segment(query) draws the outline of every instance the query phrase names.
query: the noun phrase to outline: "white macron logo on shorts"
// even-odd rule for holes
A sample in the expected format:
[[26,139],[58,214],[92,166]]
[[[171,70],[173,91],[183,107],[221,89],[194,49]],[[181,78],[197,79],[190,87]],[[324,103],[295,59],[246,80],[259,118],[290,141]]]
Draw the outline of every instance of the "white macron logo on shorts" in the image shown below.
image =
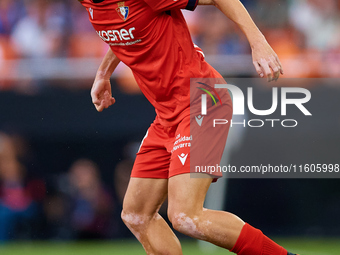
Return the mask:
[[93,21],[93,9],[91,8],[89,8],[89,12],[92,19]]
[[183,166],[184,166],[185,163],[187,158],[188,154],[181,153],[183,154],[179,155],[178,156],[178,157],[180,160]]
[[202,123],[204,116],[199,115],[195,117],[197,123],[200,127],[202,124]]

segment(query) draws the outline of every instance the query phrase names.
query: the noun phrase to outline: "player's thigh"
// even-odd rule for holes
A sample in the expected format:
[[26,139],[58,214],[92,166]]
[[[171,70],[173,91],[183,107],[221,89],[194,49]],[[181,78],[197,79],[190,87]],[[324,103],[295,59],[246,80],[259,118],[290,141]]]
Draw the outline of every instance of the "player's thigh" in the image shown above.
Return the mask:
[[123,214],[126,213],[140,214],[152,216],[157,212],[167,196],[168,180],[166,179],[140,178],[135,178],[131,177],[124,199],[123,204]]
[[169,179],[168,192],[168,214],[169,218],[173,223],[173,219],[180,214],[185,214],[190,217],[190,216],[194,217],[202,211],[205,198],[207,192],[212,181],[212,178],[208,175],[199,173],[195,174],[191,173],[187,173],[174,176]]

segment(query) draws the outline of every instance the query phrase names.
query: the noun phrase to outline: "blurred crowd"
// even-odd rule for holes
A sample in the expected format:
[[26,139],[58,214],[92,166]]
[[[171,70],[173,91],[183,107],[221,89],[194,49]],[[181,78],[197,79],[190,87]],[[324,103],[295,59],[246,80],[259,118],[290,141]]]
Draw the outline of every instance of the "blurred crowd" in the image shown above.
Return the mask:
[[67,240],[121,238],[130,236],[129,232],[120,219],[123,197],[127,187],[136,151],[139,144],[129,142],[124,149],[124,156],[112,171],[110,180],[103,181],[102,171],[94,161],[88,158],[81,158],[75,159],[68,169],[60,169],[59,173],[43,172],[37,172],[36,162],[30,158],[31,149],[27,149],[26,142],[20,135],[0,132],[0,244],[9,240],[42,239]]
[[[336,0],[242,0],[253,18],[270,43],[282,60],[287,77],[340,77],[340,1]],[[4,73],[7,66],[1,63],[6,59],[69,58],[82,58],[101,57],[105,54],[107,47],[94,32],[88,19],[88,14],[77,0],[0,0],[0,68]],[[194,42],[202,48],[206,55],[239,55],[250,54],[250,48],[245,37],[236,26],[214,7],[207,7],[203,6],[192,12],[184,11]]]

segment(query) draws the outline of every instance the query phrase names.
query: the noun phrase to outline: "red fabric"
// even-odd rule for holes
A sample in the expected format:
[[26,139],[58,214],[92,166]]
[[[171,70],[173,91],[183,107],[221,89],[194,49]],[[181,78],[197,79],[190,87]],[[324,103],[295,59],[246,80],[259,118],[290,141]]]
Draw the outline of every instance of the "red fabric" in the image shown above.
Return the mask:
[[253,227],[246,223],[242,229],[241,233],[235,245],[230,251],[235,253],[239,255],[287,255],[287,250],[280,246],[263,234],[260,230]]
[[[222,177],[222,172],[216,168],[203,167],[210,166],[214,167],[220,164],[226,141],[228,135],[229,125],[218,125],[213,128],[213,120],[217,118],[222,118],[230,120],[232,116],[232,104],[230,95],[224,90],[216,92],[222,100],[222,105],[212,106],[208,108],[208,114],[201,118],[201,122],[198,125],[197,118],[196,108],[200,108],[200,104],[196,105],[199,107],[191,106],[190,113],[185,111],[188,115],[180,121],[179,125],[169,126],[163,126],[157,117],[148,130],[147,134],[143,140],[135,161],[131,176],[142,178],[169,178],[173,176],[185,173],[205,173],[216,178]],[[197,92],[201,90],[196,88]]]
[[[190,0],[175,0],[177,1],[171,0],[144,0],[151,8],[153,11],[158,12],[156,11],[160,12],[172,10],[181,9],[186,9]],[[193,10],[195,9],[197,5],[197,1],[194,1],[195,3],[192,9],[191,7],[189,10]]]
[[[203,135],[197,131],[191,132],[190,123],[190,116],[188,115],[177,125],[169,127],[165,127],[160,124],[158,118],[151,125],[145,137],[142,142],[141,146],[136,158],[134,166],[130,177],[147,178],[166,179],[176,175],[187,173],[195,173],[195,166],[210,165],[214,166],[220,162],[227,138],[229,126],[225,125],[221,125],[220,130],[225,132],[215,132],[210,134],[205,131],[204,124],[209,124],[207,115],[202,125],[202,129]],[[222,177],[222,172],[215,172],[210,174],[217,178]],[[232,111],[224,111],[230,116]],[[204,138],[213,138],[207,142]],[[226,105],[222,110],[228,109]]]
[[189,6],[193,9],[197,3],[191,4],[192,0],[128,0],[123,2],[119,0],[107,0],[96,4],[89,0],[80,1],[86,8],[89,14],[89,19],[101,39],[108,44],[119,59],[130,67],[141,90],[146,97],[155,108],[161,124],[165,126],[175,126],[185,117],[184,111],[190,106],[190,78],[201,78],[222,77],[205,61],[200,49],[194,46],[185,20],[180,10]]

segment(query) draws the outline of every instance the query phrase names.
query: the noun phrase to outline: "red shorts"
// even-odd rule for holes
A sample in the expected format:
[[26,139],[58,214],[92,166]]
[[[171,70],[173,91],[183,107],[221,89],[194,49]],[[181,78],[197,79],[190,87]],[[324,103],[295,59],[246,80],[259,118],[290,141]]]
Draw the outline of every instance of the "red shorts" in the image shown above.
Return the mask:
[[[142,142],[139,150],[130,177],[167,179],[173,176],[185,173],[195,173],[199,169],[208,169],[200,167],[207,166],[214,166],[219,165],[224,149],[229,129],[229,125],[232,113],[232,104],[228,93],[227,102],[219,107],[209,109],[209,114],[202,119],[199,114],[193,113],[185,117],[175,126],[166,127],[161,125],[157,117],[148,130]],[[217,118],[229,119],[229,124],[213,126],[213,120]],[[222,173],[201,171],[207,173],[214,178],[222,177]]]

